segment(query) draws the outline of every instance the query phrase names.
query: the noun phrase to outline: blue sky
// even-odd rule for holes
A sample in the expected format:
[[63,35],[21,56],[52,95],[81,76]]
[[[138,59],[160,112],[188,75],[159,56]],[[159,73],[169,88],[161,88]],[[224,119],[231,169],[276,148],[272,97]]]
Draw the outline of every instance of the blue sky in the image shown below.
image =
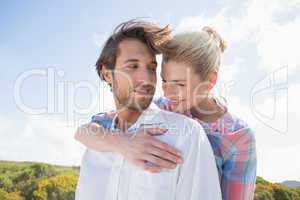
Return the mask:
[[[1,108],[0,119],[0,148],[0,160],[31,160],[70,165],[79,164],[83,148],[73,140],[72,136],[77,126],[88,121],[91,115],[104,110],[113,109],[112,97],[107,87],[99,81],[94,69],[94,64],[100,51],[101,45],[116,25],[124,21],[138,17],[147,17],[163,25],[170,24],[175,32],[199,29],[205,25],[213,25],[228,42],[228,48],[225,52],[220,73],[220,79],[217,92],[228,99],[230,109],[245,120],[255,129],[259,154],[259,174],[273,181],[281,181],[287,179],[300,179],[300,161],[295,158],[300,150],[300,136],[297,130],[297,124],[300,120],[297,101],[300,89],[299,74],[300,63],[298,59],[300,27],[300,0],[283,1],[277,0],[271,3],[266,0],[258,0],[239,1],[235,0],[215,1],[105,1],[57,1],[30,1],[3,1],[0,5],[0,64],[2,71],[0,75],[0,88],[3,95],[0,99]],[[26,111],[15,99],[17,85],[21,92],[22,102],[30,108],[45,108],[49,110],[41,114],[33,114]],[[29,76],[20,86],[16,83],[25,72],[32,73],[32,69],[45,74]],[[53,71],[55,80],[48,90],[47,76]],[[157,95],[162,93],[158,85]],[[51,111],[52,105],[56,109]],[[59,92],[60,85],[63,90]],[[273,159],[275,154],[278,159]]]

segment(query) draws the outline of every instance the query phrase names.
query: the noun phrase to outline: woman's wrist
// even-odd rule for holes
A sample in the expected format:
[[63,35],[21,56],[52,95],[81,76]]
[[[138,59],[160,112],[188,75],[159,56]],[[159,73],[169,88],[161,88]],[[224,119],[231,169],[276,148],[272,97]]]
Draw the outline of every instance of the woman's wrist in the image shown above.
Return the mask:
[[108,136],[108,142],[109,146],[111,146],[112,151],[115,152],[122,154],[123,154],[123,148],[125,143],[128,139],[128,136],[125,136],[127,135],[121,132],[115,132]]

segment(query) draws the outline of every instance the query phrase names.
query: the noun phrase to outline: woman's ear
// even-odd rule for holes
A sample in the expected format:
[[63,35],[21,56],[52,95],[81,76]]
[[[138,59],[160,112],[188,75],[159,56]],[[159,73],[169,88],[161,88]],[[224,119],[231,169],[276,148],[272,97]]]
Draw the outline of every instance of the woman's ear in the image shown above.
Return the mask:
[[112,79],[113,81],[112,74],[112,70],[107,68],[108,67],[104,66],[102,68],[102,76],[103,80],[104,80],[110,85],[112,85]]
[[214,89],[213,88],[216,84],[218,77],[218,72],[216,71],[214,71],[210,73],[208,79],[208,84],[209,82],[208,86],[208,90]]

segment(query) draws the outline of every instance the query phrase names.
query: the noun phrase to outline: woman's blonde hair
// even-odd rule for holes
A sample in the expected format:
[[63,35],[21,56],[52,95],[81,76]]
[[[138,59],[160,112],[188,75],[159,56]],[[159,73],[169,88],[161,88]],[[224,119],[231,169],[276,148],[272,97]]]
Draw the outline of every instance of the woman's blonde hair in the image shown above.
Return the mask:
[[221,55],[226,48],[226,43],[218,33],[211,27],[206,26],[199,31],[190,31],[184,32],[177,34],[169,41],[166,44],[165,52],[163,54],[163,62],[165,63],[169,61],[182,62],[192,65],[200,75],[202,79],[207,80],[209,73],[215,70],[218,71],[220,65]]

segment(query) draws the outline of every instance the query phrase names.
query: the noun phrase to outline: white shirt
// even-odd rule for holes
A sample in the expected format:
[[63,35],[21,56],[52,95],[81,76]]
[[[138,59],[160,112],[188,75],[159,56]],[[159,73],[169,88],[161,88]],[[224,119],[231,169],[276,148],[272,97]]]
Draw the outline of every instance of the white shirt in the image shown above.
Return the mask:
[[[134,125],[127,130],[131,132],[143,126],[152,127],[168,128],[168,132],[163,135],[155,137],[173,146],[181,151],[184,161],[183,165],[178,165],[174,170],[165,170],[159,173],[151,173],[136,167],[127,161],[120,155],[116,153],[100,152],[96,152],[92,150],[87,150],[83,156],[76,193],[76,200],[173,200],[221,200],[221,194],[218,174],[214,156],[209,142],[203,129],[197,122],[182,115],[161,110],[155,105],[151,103],[151,106],[143,112]],[[114,119],[112,126],[114,128]]]

